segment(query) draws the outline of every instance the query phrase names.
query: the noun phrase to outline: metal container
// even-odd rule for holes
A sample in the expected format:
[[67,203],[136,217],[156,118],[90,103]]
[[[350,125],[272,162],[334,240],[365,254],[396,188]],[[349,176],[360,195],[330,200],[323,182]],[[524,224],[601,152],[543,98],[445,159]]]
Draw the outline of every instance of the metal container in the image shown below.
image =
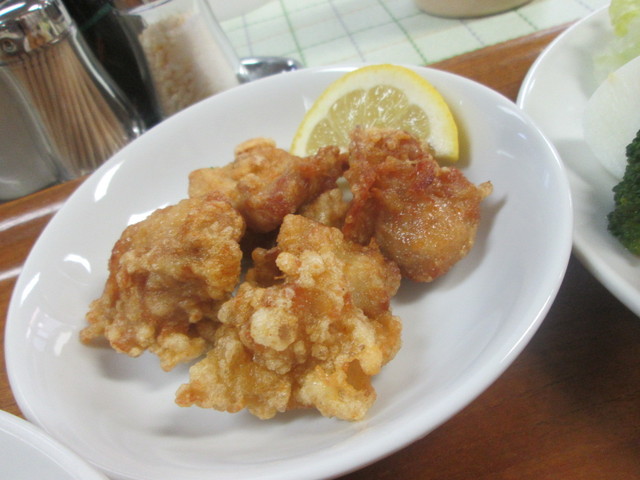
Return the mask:
[[0,3],[0,72],[17,88],[34,117],[38,119],[66,179],[88,174],[142,132],[142,125],[136,112],[110,78],[95,60],[61,2],[57,0],[5,0]]

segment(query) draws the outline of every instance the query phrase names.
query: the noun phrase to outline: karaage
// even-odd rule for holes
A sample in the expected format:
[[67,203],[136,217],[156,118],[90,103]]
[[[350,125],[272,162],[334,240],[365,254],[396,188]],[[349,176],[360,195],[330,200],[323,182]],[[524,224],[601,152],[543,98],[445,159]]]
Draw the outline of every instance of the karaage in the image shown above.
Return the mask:
[[376,397],[370,380],[396,353],[400,346],[401,325],[399,319],[390,313],[389,304],[400,283],[400,274],[396,265],[383,257],[376,245],[361,246],[346,240],[340,231],[298,215],[289,215],[284,218],[275,249],[262,251],[254,268],[264,270],[253,277],[264,279],[268,287],[249,280],[241,284],[235,296],[222,306],[218,316],[222,325],[217,331],[214,345],[205,358],[190,368],[190,382],[182,385],[175,396],[180,406],[196,405],[235,413],[244,408],[262,419],[273,417],[276,413],[298,408],[316,408],[325,416],[354,420],[362,419]]
[[349,207],[349,203],[344,197],[343,191],[340,187],[336,187],[321,194],[315,199],[309,203],[303,206],[299,209],[298,213],[306,217],[314,220],[325,225],[341,228],[344,222],[347,211]]
[[461,171],[452,167],[440,167],[428,150],[423,149],[419,141],[407,133],[396,130],[372,129],[355,129],[350,146],[349,168],[345,174],[353,194],[353,200],[346,215],[343,231],[346,237],[364,245],[374,237],[383,253],[398,264],[404,276],[416,281],[428,282],[442,275],[467,254],[474,244],[480,217],[480,202],[493,191],[489,181],[477,186],[467,180]]
[[109,262],[109,275],[102,296],[92,302],[87,316],[88,326],[81,331],[81,339],[85,344],[103,335],[115,350],[135,357],[148,350],[158,355],[163,369],[170,370],[178,363],[189,361],[201,355],[208,349],[218,323],[217,314],[220,305],[229,298],[239,279],[242,255],[238,243],[244,231],[244,220],[227,202],[204,196],[183,200],[177,204],[155,211],[147,219],[126,228],[114,246]]
[[325,191],[335,188],[337,179],[341,177],[346,167],[346,156],[333,146],[322,148],[315,155],[303,158],[292,155],[276,146],[272,139],[256,138],[242,143],[236,148],[234,162],[222,167],[198,169],[192,172],[189,177],[189,195],[193,197],[214,192],[222,193],[243,216],[250,230],[261,233],[273,231],[279,227],[285,215],[296,212],[300,207],[314,200],[317,196]]
[[[357,128],[353,133],[348,154],[335,147],[322,148],[315,156],[299,158],[277,147],[273,141],[258,137],[237,146],[234,161],[225,167],[198,169],[189,176],[189,198],[151,214],[146,220],[126,228],[114,246],[109,262],[109,274],[102,296],[92,302],[80,338],[85,344],[104,336],[115,350],[135,357],[147,350],[157,355],[164,371],[204,356],[189,369],[189,379],[176,393],[176,403],[231,412],[246,409],[263,420],[292,409],[315,408],[324,416],[350,420],[363,419],[376,397],[371,378],[400,350],[402,325],[389,308],[403,275],[416,281],[431,281],[446,272],[472,248],[480,217],[480,203],[492,190],[490,182],[475,186],[456,168],[440,167],[419,141],[402,131]],[[346,199],[337,183],[343,174],[351,191]],[[244,250],[251,263],[239,287]]]

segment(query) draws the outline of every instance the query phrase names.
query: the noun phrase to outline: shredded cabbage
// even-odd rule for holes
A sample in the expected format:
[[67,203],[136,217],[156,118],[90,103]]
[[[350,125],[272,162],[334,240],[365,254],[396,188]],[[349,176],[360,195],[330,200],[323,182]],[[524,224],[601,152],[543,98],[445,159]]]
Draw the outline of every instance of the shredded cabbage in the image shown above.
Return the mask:
[[636,0],[612,0],[609,9],[609,15],[615,34],[619,36],[624,36],[628,33],[630,25],[633,19],[640,16],[640,1]]
[[595,56],[596,75],[601,80],[605,78],[608,74],[616,70],[627,62],[640,55],[640,0],[612,0],[609,9],[609,15],[612,27],[615,34],[614,40],[604,47],[604,49]]

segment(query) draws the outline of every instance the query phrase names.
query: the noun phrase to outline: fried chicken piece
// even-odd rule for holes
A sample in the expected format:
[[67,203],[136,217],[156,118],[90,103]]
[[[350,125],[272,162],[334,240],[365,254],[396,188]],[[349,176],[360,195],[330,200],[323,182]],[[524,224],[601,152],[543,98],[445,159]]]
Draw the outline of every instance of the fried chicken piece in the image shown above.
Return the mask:
[[383,257],[376,245],[362,246],[347,241],[339,230],[298,215],[287,215],[283,222],[275,249],[262,251],[254,269],[262,270],[256,277],[272,278],[266,287],[252,281],[242,282],[236,295],[220,308],[219,319],[223,325],[216,331],[216,342],[205,358],[190,368],[190,383],[181,385],[175,400],[182,406],[196,405],[234,413],[245,408],[263,420],[290,409],[315,407],[325,416],[351,420],[362,419],[376,398],[370,379],[396,354],[400,346],[401,325],[399,319],[391,314],[388,303],[400,284],[400,274],[396,265]]
[[301,215],[314,220],[325,225],[340,228],[342,227],[347,211],[349,207],[349,203],[345,200],[341,187],[336,187],[321,194],[310,203],[301,207],[298,213]]
[[234,161],[224,167],[200,169],[192,172],[189,177],[189,196],[194,197],[216,191],[226,196],[234,207],[243,215],[250,230],[264,233],[277,229],[285,215],[296,212],[301,206],[310,202],[323,192],[333,188],[346,167],[346,156],[336,147],[327,147],[320,149],[316,155],[303,158],[291,155],[287,151],[277,148],[271,139],[257,138],[242,143],[236,148]]
[[218,326],[217,313],[220,305],[227,300],[239,281],[242,254],[238,243],[244,231],[244,219],[226,202],[204,196],[193,199],[186,199],[175,205],[157,210],[146,219],[125,229],[113,249],[109,262],[109,275],[102,296],[92,302],[87,316],[88,326],[82,330],[80,336],[83,343],[89,343],[95,338],[104,336],[115,350],[135,357],[148,350],[158,355],[163,370],[170,370],[179,363],[191,360],[206,352]]
[[[344,240],[344,236],[332,233],[340,238],[339,244],[344,246],[337,248],[333,248],[332,252],[344,267],[344,273],[351,287],[351,299],[357,307],[363,310],[367,316],[372,317],[389,310],[391,298],[396,294],[401,278],[400,271],[396,264],[382,257],[374,239],[367,248]],[[278,236],[278,245],[270,249],[257,248],[252,254],[253,267],[248,270],[245,280],[266,287],[281,283],[285,277],[277,263],[279,255],[284,252],[300,255],[307,249],[317,250],[323,248],[322,243],[328,236],[327,230],[319,227],[314,223],[294,217],[287,222],[288,228]],[[292,225],[309,225],[313,227],[307,230],[300,228],[294,237]]]
[[345,176],[350,184],[354,198],[347,213],[343,230],[346,237],[363,245],[374,237],[384,254],[398,263],[404,276],[416,281],[429,282],[445,273],[469,252],[474,243],[480,216],[480,202],[493,191],[489,181],[477,186],[467,180],[462,172],[454,168],[440,167],[428,151],[422,148],[419,141],[407,133],[395,130],[371,129],[356,129],[352,134],[349,163]]
[[251,254],[253,265],[247,272],[245,276],[246,281],[261,287],[268,287],[282,282],[284,276],[282,272],[278,267],[276,261],[281,251],[279,247],[275,246],[268,249],[260,247],[255,249]]

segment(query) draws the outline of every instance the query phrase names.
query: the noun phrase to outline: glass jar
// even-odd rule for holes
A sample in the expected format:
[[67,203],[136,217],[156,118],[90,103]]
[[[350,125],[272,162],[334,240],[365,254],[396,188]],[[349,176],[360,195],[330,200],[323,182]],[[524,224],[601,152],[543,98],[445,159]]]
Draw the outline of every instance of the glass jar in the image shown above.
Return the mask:
[[121,0],[115,3],[121,11],[122,20],[138,39],[142,47],[155,89],[162,113],[165,118],[201,100],[239,84],[239,76],[242,66],[227,37],[215,18],[206,0],[159,0],[148,2],[136,2],[135,6],[131,7],[132,0]]
[[58,161],[54,152],[40,123],[40,119],[35,116],[27,101],[21,95],[20,90],[16,88],[11,79],[3,75],[0,69],[0,201],[12,200],[34,192],[60,181],[62,177],[57,167]]
[[59,162],[65,178],[77,177],[91,172],[141,132],[143,127],[134,109],[111,79],[95,60],[65,8],[59,0],[6,0],[0,4],[0,67],[18,89],[39,120]]

